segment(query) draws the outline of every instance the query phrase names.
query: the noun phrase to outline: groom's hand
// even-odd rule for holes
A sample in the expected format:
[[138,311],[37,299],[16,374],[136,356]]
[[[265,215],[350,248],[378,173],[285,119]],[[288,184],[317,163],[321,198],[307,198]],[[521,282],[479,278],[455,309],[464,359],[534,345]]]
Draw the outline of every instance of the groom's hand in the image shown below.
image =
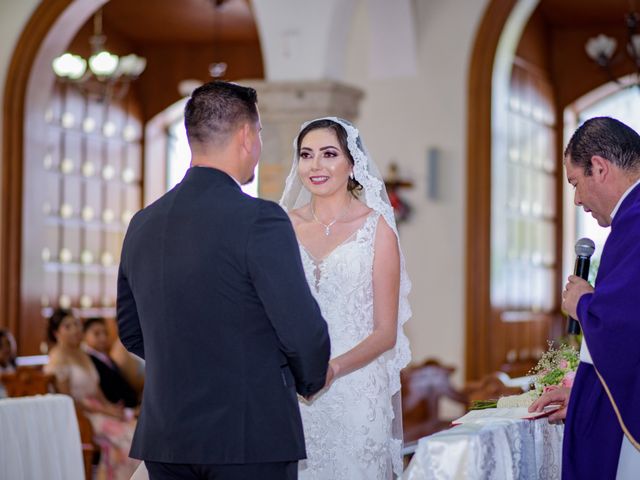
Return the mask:
[[[338,369],[338,367],[330,362],[328,365],[326,377],[325,384],[323,388],[324,389],[328,388],[333,382],[335,380]],[[303,396],[306,401],[310,402],[314,397],[316,395]]]

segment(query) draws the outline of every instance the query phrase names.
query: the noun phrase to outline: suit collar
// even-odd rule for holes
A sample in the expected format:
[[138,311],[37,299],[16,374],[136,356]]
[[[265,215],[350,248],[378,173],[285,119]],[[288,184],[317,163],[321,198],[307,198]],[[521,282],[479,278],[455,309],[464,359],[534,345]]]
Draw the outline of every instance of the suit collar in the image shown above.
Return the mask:
[[201,166],[193,166],[188,169],[183,181],[188,181],[202,179],[209,181],[215,181],[233,186],[241,189],[239,182],[230,175],[216,168]]

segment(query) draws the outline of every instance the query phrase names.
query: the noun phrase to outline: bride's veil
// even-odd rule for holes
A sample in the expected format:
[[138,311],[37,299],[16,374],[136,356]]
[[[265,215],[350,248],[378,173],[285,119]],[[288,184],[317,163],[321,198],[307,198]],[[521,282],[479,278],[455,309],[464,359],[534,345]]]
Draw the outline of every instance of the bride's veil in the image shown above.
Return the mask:
[[[354,162],[353,172],[355,179],[363,188],[359,196],[361,201],[381,215],[398,237],[398,233],[393,210],[387,194],[381,173],[361,141],[357,128],[346,120],[336,117],[326,117],[304,123],[301,127],[301,131],[309,124],[318,120],[330,120],[340,125],[347,132],[347,145]],[[407,274],[404,257],[400,248],[401,269],[398,314],[398,330],[395,348],[384,354],[394,412],[393,433],[395,447],[399,450],[394,453],[394,471],[398,476],[402,470],[400,451],[402,444],[402,424],[400,386],[400,370],[407,365],[410,360],[409,342],[403,330],[403,325],[412,316],[408,300],[411,284]],[[287,212],[309,204],[312,195],[304,186],[297,173],[297,136],[293,143],[293,160],[291,169],[286,181],[280,204]]]

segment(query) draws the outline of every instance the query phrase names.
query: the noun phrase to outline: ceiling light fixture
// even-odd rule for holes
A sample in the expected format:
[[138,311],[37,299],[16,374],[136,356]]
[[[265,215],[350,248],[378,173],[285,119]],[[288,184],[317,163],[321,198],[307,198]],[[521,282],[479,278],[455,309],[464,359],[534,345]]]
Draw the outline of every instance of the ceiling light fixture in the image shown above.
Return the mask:
[[83,93],[94,96],[103,101],[108,100],[120,99],[125,95],[131,82],[137,78],[144,70],[146,66],[146,59],[133,54],[120,57],[105,49],[106,37],[103,33],[102,24],[102,8],[94,14],[94,30],[89,40],[92,53],[87,61],[81,56],[66,52],[55,58],[52,63],[53,70],[57,77],[78,86]]
[[[213,20],[213,35],[214,57],[219,55],[219,44],[222,43],[218,41],[221,31],[222,18],[218,19],[218,17],[223,14],[221,11],[224,4],[227,0],[210,0],[213,10],[214,15]],[[215,61],[208,66],[210,76],[216,79],[224,77],[228,66],[226,62],[222,61]]]
[[[616,55],[618,41],[614,38],[601,34],[589,39],[585,46],[586,53],[594,62],[604,70],[609,78],[616,83],[621,84],[620,80],[613,75],[612,70],[612,66],[624,60],[625,55],[620,53]],[[635,7],[635,1],[631,1],[631,12],[625,15],[625,19],[627,34],[626,49],[625,47],[627,57],[634,63],[636,71],[636,80],[634,84],[640,87],[640,16]]]

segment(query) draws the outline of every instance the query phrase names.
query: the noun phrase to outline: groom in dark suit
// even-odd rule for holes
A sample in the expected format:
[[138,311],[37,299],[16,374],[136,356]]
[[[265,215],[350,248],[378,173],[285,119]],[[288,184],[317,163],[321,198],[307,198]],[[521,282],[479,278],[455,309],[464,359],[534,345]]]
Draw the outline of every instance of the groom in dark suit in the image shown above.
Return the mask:
[[239,186],[251,180],[261,152],[260,123],[255,90],[226,82],[211,82],[195,90],[185,109],[185,123],[192,155],[191,167],[180,184],[151,205],[137,213],[131,221],[123,244],[118,281],[118,322],[120,338],[127,349],[146,360],[146,375],[142,406],[130,455],[145,461],[151,479],[297,479],[297,461],[306,455],[296,392],[309,397],[325,386],[330,349],[327,328],[306,282],[293,229],[284,211],[277,204],[245,195]]

